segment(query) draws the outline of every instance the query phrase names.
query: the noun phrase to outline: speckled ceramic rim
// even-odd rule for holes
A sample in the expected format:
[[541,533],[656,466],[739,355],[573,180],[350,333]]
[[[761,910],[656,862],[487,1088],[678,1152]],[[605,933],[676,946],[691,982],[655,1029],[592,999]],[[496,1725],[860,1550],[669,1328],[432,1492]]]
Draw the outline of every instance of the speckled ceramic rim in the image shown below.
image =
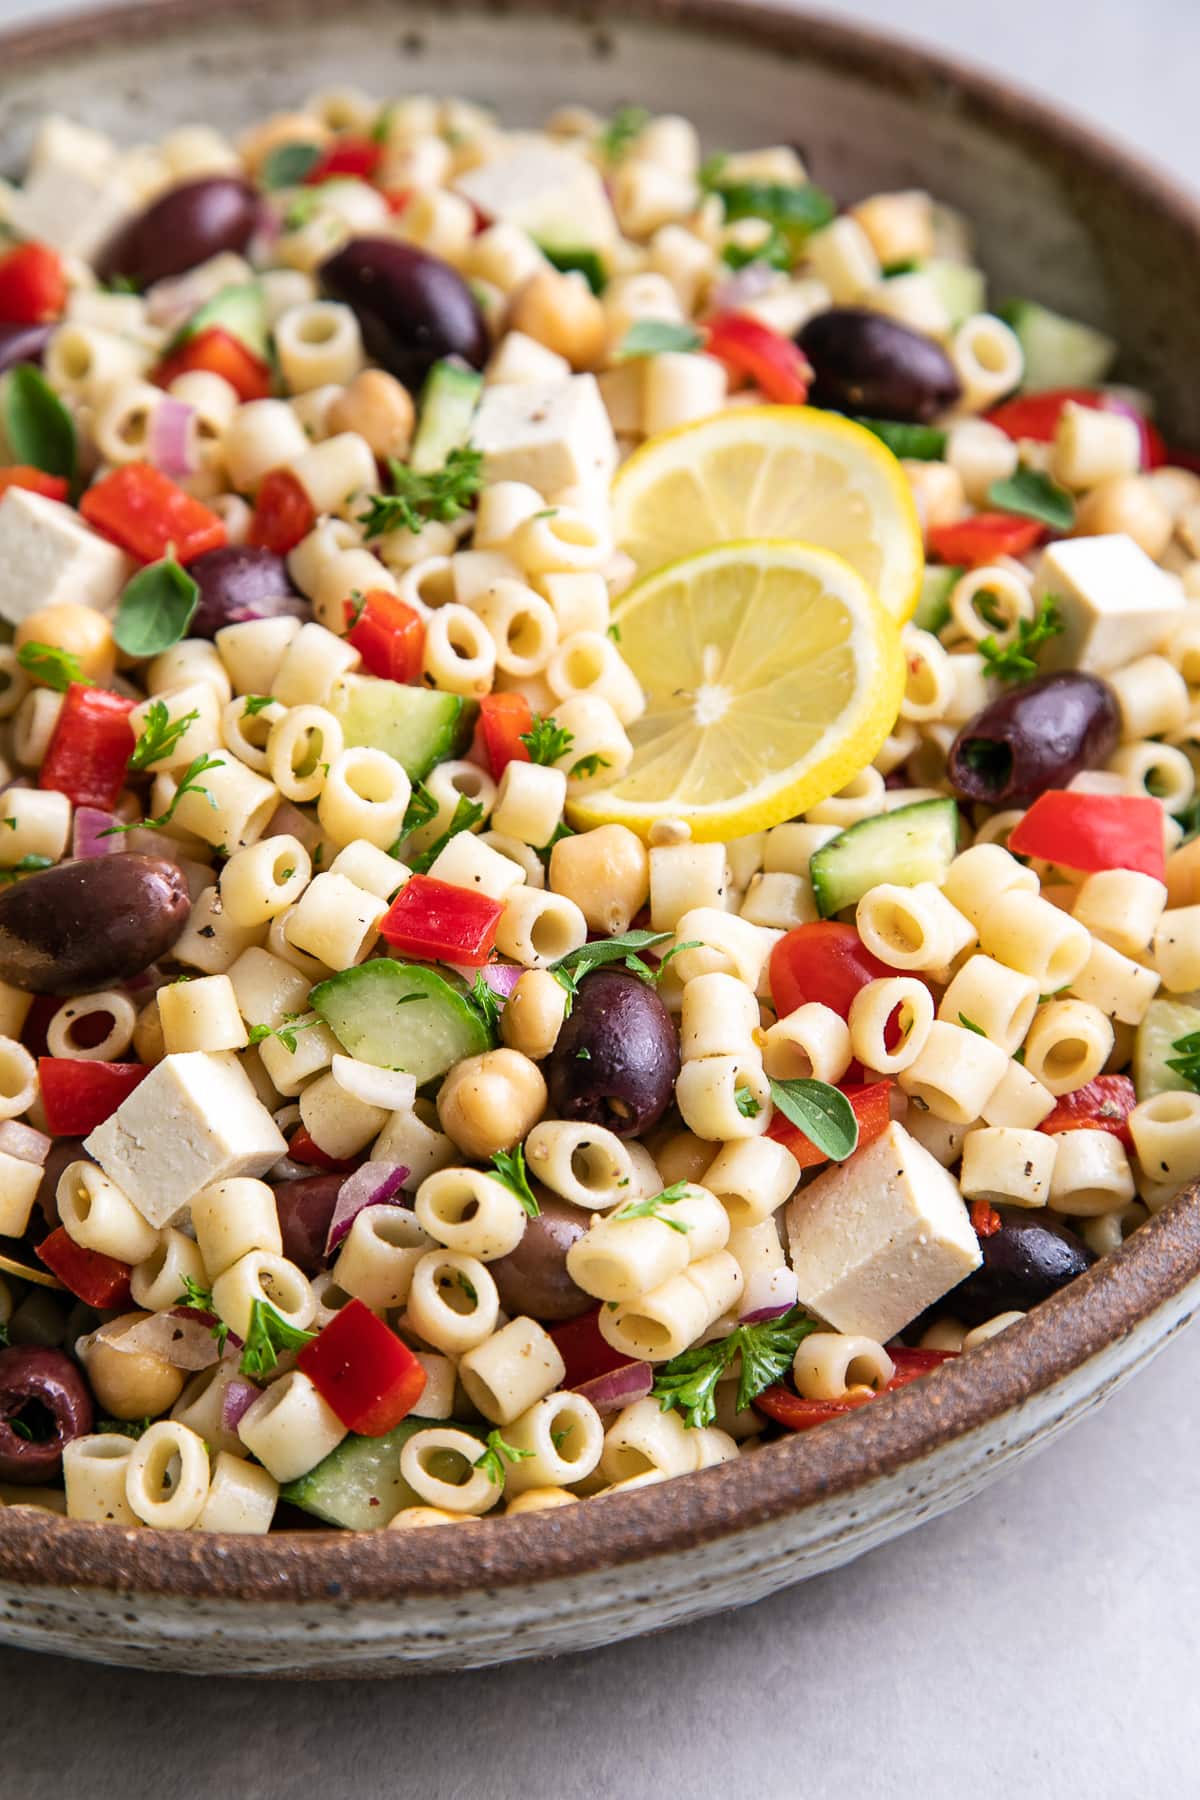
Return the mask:
[[[545,1514],[484,1521],[469,1529],[359,1535],[320,1531],[249,1537],[192,1533],[154,1534],[68,1521],[27,1508],[0,1511],[0,1581],[255,1602],[429,1596],[577,1575],[704,1543],[785,1516],[891,1473],[1002,1415],[1079,1368],[1108,1343],[1129,1332],[1200,1274],[1200,1187],[1199,1183],[1173,1201],[1120,1249],[983,1349],[835,1424],[780,1442],[753,1456],[662,1485]],[[867,82],[931,106],[969,108],[977,124],[1028,149],[1032,142],[1048,168],[1085,171],[1172,225],[1193,252],[1200,241],[1200,209],[1162,174],[1007,86],[885,36],[729,0],[623,0],[611,5],[518,0],[486,10],[575,18],[596,37],[598,54],[610,29],[641,21],[723,36]],[[0,35],[0,59],[7,71],[152,30],[158,34],[233,17],[284,21],[318,10],[309,0],[142,0]]]

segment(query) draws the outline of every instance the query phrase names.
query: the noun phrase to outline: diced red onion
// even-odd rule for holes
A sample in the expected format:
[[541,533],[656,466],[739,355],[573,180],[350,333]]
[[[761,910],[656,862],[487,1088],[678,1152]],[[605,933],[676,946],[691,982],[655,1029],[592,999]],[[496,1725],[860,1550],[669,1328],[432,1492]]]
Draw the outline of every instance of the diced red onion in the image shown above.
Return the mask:
[[29,1126],[14,1120],[0,1121],[0,1151],[22,1161],[41,1166],[45,1163],[54,1140]]
[[80,806],[75,811],[73,821],[72,854],[78,860],[92,859],[113,854],[125,848],[125,835],[104,835],[120,822],[113,813],[87,806]]
[[194,474],[198,468],[195,439],[196,408],[170,395],[165,395],[154,410],[150,423],[148,444],[149,458],[165,475],[176,479]]
[[113,1349],[123,1352],[143,1352],[156,1355],[178,1368],[194,1372],[211,1366],[220,1360],[220,1351],[211,1330],[212,1316],[191,1308],[182,1308],[172,1311],[155,1313],[134,1325],[111,1341]]
[[589,1400],[598,1412],[617,1410],[646,1396],[653,1386],[653,1367],[647,1362],[635,1361],[579,1384],[572,1391]]
[[507,999],[511,994],[521,976],[525,971],[520,965],[499,962],[485,964],[477,972],[482,975],[484,981],[498,996]]
[[743,1295],[743,1304],[747,1309],[740,1315],[739,1323],[757,1322],[762,1319],[780,1316],[796,1304],[798,1296],[798,1283],[793,1271],[785,1266],[749,1277]]
[[715,285],[709,297],[709,303],[713,311],[736,310],[747,302],[758,297],[773,285],[778,273],[764,260],[755,260]]
[[222,1428],[227,1432],[236,1434],[240,1421],[248,1409],[259,1396],[260,1390],[255,1384],[239,1376],[234,1376],[228,1380],[223,1390],[220,1420]]
[[368,1206],[388,1204],[404,1205],[403,1199],[398,1197],[409,1171],[404,1165],[383,1161],[369,1161],[346,1177],[339,1191],[327,1234],[325,1253],[328,1258],[347,1235],[358,1213]]

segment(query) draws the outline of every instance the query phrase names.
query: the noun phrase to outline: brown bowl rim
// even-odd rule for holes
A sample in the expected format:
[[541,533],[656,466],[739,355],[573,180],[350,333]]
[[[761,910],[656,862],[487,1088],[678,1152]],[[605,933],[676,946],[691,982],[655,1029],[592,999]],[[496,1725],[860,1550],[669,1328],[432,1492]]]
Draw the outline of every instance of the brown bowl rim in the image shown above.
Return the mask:
[[[26,1588],[53,1587],[198,1600],[347,1604],[356,1600],[391,1601],[533,1584],[616,1567],[703,1544],[786,1517],[901,1471],[1058,1383],[1162,1308],[1200,1275],[1200,1183],[1195,1183],[1077,1281],[980,1349],[845,1419],[670,1484],[668,1506],[658,1485],[547,1513],[483,1520],[467,1531],[349,1533],[319,1530],[254,1537],[188,1532],[159,1534],[64,1519],[28,1506],[0,1511],[0,1579]],[[1081,163],[1172,223],[1182,235],[1200,243],[1200,206],[1163,171],[1019,89],[947,56],[874,30],[737,0],[480,0],[462,11],[565,16],[603,36],[610,24],[665,23],[735,40],[871,81],[881,88],[932,103],[952,100],[996,132],[1068,163]],[[8,70],[130,36],[234,18],[295,17],[294,0],[127,0],[122,4],[0,32],[0,58]]]

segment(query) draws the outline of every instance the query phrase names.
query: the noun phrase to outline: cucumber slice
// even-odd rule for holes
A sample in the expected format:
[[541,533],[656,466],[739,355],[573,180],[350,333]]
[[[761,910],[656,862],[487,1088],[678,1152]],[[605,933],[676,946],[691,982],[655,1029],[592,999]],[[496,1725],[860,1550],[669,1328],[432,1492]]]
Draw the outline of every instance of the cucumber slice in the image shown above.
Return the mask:
[[446,359],[433,365],[422,390],[419,423],[410,459],[414,471],[428,473],[442,468],[451,451],[467,443],[483,387],[483,376],[460,361]]
[[913,623],[921,629],[935,635],[945,626],[950,616],[950,595],[955,585],[965,571],[963,567],[950,565],[931,565],[924,569],[921,590],[913,616]]
[[1034,301],[1013,299],[996,309],[1017,335],[1026,359],[1021,387],[1024,392],[1071,387],[1090,387],[1105,379],[1117,354],[1116,341],[1098,330],[1054,312]]
[[911,885],[926,881],[941,883],[956,852],[958,832],[957,803],[950,797],[917,802],[857,823],[814,853],[810,862],[810,873],[818,908],[824,918],[858,902],[869,889],[883,882]]
[[592,248],[581,246],[557,246],[541,241],[538,247],[551,265],[562,273],[577,272],[583,274],[594,294],[601,294],[607,282],[605,266],[598,252]]
[[1167,1061],[1176,1055],[1175,1044],[1181,1038],[1200,1031],[1200,993],[1190,993],[1169,998],[1157,998],[1151,1002],[1136,1032],[1132,1070],[1138,1102],[1165,1091],[1188,1090],[1191,1086],[1180,1073],[1167,1067]]
[[200,307],[187,322],[175,340],[177,344],[188,342],[204,331],[215,328],[223,329],[239,340],[261,361],[268,361],[269,351],[267,314],[261,288],[258,283],[242,283],[225,286]]
[[343,678],[337,685],[330,705],[342,726],[347,747],[378,747],[397,759],[413,782],[423,779],[434,765],[452,755],[466,731],[466,702],[459,696],[371,677],[354,675]]
[[982,271],[968,264],[941,258],[933,258],[919,265],[921,270],[932,283],[948,314],[951,326],[956,328],[967,318],[986,310],[986,284]]
[[401,1474],[399,1458],[405,1442],[419,1430],[436,1422],[409,1416],[389,1433],[379,1438],[350,1435],[308,1473],[281,1487],[280,1498],[331,1524],[357,1531],[383,1529],[402,1508],[423,1503]]
[[396,1068],[414,1075],[419,1086],[441,1075],[461,1059],[481,1054],[493,1047],[490,1033],[468,999],[431,966],[376,959],[338,973],[313,988],[308,1003],[327,1024],[350,1055],[379,1067]]

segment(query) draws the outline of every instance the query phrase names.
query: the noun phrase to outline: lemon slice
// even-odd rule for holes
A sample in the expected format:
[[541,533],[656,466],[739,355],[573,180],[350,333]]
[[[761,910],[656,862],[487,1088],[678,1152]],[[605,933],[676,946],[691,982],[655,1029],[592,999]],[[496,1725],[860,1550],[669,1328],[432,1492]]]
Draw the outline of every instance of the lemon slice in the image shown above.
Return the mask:
[[858,573],[839,557],[815,545],[760,540],[716,546],[650,575],[623,598],[617,613],[621,652],[646,691],[646,712],[628,730],[636,751],[629,769],[606,788],[591,785],[570,803],[572,821],[583,827],[618,821],[643,835],[662,816],[686,819],[696,840],[722,840],[779,824],[834,793],[872,760],[895,722],[905,681],[899,629]]
[[913,614],[923,567],[921,531],[909,486],[897,459],[873,434],[838,416],[809,408],[767,406],[731,410],[651,439],[619,470],[613,492],[616,541],[635,560],[640,577],[710,545],[753,538],[798,540],[826,547],[845,559],[877,593],[886,610],[902,623]]

